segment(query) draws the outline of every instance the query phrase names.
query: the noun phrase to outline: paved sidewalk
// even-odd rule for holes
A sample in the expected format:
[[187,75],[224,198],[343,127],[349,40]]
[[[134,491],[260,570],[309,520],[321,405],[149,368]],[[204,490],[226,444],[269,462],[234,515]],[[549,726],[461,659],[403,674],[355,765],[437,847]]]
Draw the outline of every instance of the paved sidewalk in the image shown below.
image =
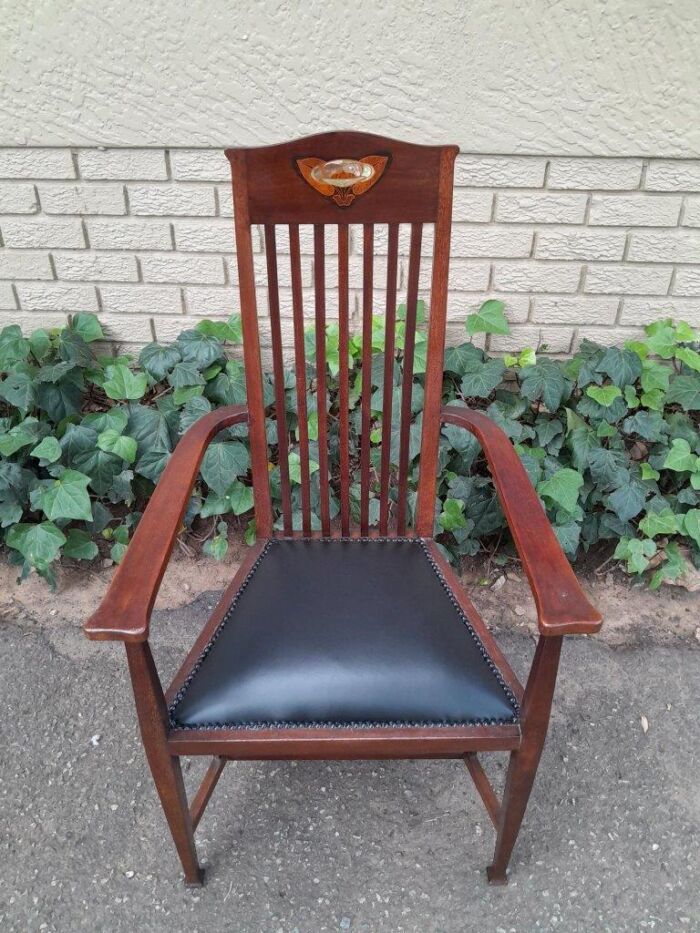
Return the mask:
[[[457,762],[241,763],[228,765],[198,832],[198,844],[209,873],[205,889],[186,891],[139,742],[121,646],[87,644],[76,623],[20,618],[0,622],[0,745],[0,928],[4,931],[119,931],[320,933],[324,931],[526,933],[533,931],[700,931],[700,644],[689,640],[614,648],[596,639],[569,639],[565,649],[550,738],[513,862],[509,888],[488,888],[483,870],[491,855],[494,834],[464,768]],[[192,640],[216,595],[207,593],[187,609],[158,613],[153,626],[156,659],[167,679]],[[530,636],[505,631],[499,640],[522,672],[533,648]],[[491,756],[490,774],[500,782],[506,756]],[[186,772],[191,787],[203,770],[196,761]],[[650,724],[646,735],[639,724],[643,714]]]

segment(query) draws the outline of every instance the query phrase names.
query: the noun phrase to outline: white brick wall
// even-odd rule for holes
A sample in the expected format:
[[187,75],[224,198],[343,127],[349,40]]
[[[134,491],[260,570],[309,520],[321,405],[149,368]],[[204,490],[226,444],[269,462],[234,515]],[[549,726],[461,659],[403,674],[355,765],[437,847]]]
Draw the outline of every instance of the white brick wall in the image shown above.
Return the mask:
[[[553,353],[569,353],[584,338],[613,343],[636,337],[642,323],[670,314],[700,326],[700,160],[673,159],[480,156],[465,154],[457,160],[447,339],[461,339],[463,318],[489,296],[504,300],[513,334],[491,338],[488,345],[497,352],[534,344]],[[109,336],[120,343],[138,345],[154,339],[167,340],[205,316],[222,319],[238,309],[229,168],[221,149],[82,149],[0,148],[0,326],[16,321],[24,327],[54,325],[76,311],[98,311]],[[280,297],[285,337],[291,340],[291,301],[287,236],[279,230]],[[361,232],[351,226],[351,311],[356,322],[361,310]],[[306,312],[313,313],[313,239],[309,229],[301,228],[302,276]],[[387,230],[376,228],[376,305],[382,310]],[[420,284],[422,294],[429,285],[432,229],[424,231]],[[399,287],[405,293],[408,271],[408,231],[401,229]],[[335,239],[327,236],[327,284],[331,288],[337,283]],[[257,274],[264,285],[263,231],[253,229]],[[261,312],[267,307],[263,288],[257,295]],[[329,298],[328,316],[337,313]]]

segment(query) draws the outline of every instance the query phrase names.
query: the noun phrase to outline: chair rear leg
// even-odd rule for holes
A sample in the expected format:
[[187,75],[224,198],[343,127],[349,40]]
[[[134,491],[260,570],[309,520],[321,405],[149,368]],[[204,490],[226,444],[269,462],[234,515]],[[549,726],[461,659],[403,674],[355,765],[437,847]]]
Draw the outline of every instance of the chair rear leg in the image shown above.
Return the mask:
[[170,755],[167,745],[167,710],[161,686],[149,646],[147,642],[125,644],[134,692],[140,729],[148,762],[156,787],[183,868],[186,886],[201,886],[205,874],[199,864],[195,847],[193,826],[185,789],[179,757]]
[[502,803],[493,863],[487,869],[487,876],[490,884],[499,885],[507,884],[507,869],[531,793],[547,733],[563,637],[540,637],[526,688],[521,716],[523,733],[522,745],[511,753]]

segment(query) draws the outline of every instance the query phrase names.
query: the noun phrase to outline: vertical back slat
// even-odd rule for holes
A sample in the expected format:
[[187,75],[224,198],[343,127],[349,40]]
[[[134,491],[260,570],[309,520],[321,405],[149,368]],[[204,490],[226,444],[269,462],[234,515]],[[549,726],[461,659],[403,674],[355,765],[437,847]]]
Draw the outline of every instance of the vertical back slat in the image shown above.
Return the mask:
[[290,535],[293,529],[288,457],[288,446],[289,440],[286,417],[285,404],[284,371],[280,314],[275,225],[266,224],[264,230],[267,270],[268,294],[272,348],[272,354],[278,446],[278,459],[279,465],[283,520],[283,531],[285,535]]
[[362,325],[362,377],[361,420],[361,488],[360,533],[363,537],[369,534],[370,465],[371,390],[372,344],[373,276],[373,260],[374,226],[366,223],[363,228],[363,302]]
[[[453,169],[456,152],[446,148],[441,154],[438,194],[438,211],[434,231],[434,250],[431,283],[431,298],[425,383],[424,411],[437,413],[440,409],[442,394],[446,324],[453,187]],[[435,497],[440,425],[438,417],[423,417],[418,495],[416,510],[416,534],[422,537],[431,537],[434,529]]]
[[304,321],[299,233],[299,224],[289,224],[289,231],[292,295],[294,329],[295,367],[301,485],[302,515],[302,531],[304,535],[311,535],[310,482],[308,419],[306,392],[306,366],[304,336]]
[[272,511],[267,462],[267,443],[265,427],[265,411],[262,382],[262,372],[250,219],[247,191],[247,166],[245,153],[239,150],[231,155],[232,174],[236,180],[233,193],[234,205],[234,220],[236,236],[244,359],[249,417],[249,432],[257,538],[271,537],[272,532]]
[[390,463],[393,394],[393,378],[395,358],[395,334],[399,224],[389,224],[388,233],[388,249],[385,320],[385,361],[383,379],[383,395],[380,475],[380,512],[379,533],[384,536],[388,534],[389,509],[389,493],[391,462]]
[[410,246],[405,328],[401,406],[399,461],[399,481],[397,511],[397,533],[401,536],[406,534],[406,528],[410,434],[412,390],[417,311],[417,304],[422,236],[422,224],[412,224]]
[[325,229],[323,224],[315,224],[314,229],[314,277],[315,299],[315,332],[317,399],[319,464],[320,482],[320,506],[322,533],[326,536],[330,535],[329,488],[328,469],[327,393],[326,388],[326,307],[325,284]]
[[349,368],[348,364],[349,344],[349,233],[347,223],[339,223],[338,228],[338,275],[339,319],[339,431],[340,465],[341,529],[342,536],[348,536],[350,532],[350,513],[349,426]]

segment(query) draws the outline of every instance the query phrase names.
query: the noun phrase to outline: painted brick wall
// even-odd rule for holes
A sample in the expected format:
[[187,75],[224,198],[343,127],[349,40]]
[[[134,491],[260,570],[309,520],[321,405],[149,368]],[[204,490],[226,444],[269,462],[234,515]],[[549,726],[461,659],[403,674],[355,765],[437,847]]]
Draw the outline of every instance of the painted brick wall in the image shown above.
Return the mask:
[[[489,296],[504,300],[513,335],[490,338],[494,352],[545,344],[551,353],[569,353],[583,336],[611,344],[636,336],[642,323],[669,314],[700,326],[700,160],[668,159],[461,155],[457,162],[449,306],[449,339],[460,339],[464,317]],[[27,328],[56,325],[76,311],[97,311],[111,340],[136,347],[153,339],[168,341],[203,317],[223,318],[238,310],[228,165],[219,149],[0,148],[0,325],[16,322]],[[304,283],[311,312],[313,266],[311,236],[302,236]],[[286,339],[291,339],[289,274],[282,267],[280,280]],[[360,285],[361,238],[352,236],[351,280]],[[429,283],[431,235],[426,232],[421,284]],[[406,289],[407,237],[402,240],[400,285]],[[261,274],[265,266],[260,232],[254,240]],[[382,261],[377,262],[377,309],[381,308]],[[377,251],[386,250],[385,230],[377,230]],[[353,291],[353,315],[359,321],[360,292]],[[333,262],[328,263],[328,284],[334,284]]]

